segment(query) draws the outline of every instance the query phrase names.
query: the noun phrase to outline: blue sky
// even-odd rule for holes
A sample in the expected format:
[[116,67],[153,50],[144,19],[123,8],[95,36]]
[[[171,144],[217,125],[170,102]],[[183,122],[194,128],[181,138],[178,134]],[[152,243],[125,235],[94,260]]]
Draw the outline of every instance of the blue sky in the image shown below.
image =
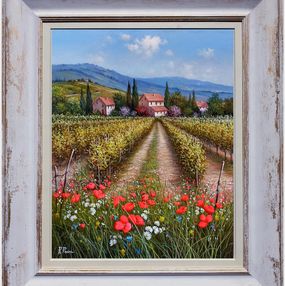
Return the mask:
[[233,30],[211,30],[191,29],[179,30],[175,29],[169,30],[133,30],[123,29],[117,30],[56,30],[52,31],[52,64],[59,64],[93,63],[132,77],[150,77],[173,76],[180,76],[192,79],[204,80],[229,85],[233,85],[233,38],[234,34]]

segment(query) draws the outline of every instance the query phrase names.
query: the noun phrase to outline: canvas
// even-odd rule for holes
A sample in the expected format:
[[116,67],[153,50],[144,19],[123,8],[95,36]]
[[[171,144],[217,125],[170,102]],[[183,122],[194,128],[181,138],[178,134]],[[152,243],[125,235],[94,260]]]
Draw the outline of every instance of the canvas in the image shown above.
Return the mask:
[[235,40],[234,29],[134,29],[55,29],[51,31],[52,93],[52,181],[50,193],[52,200],[52,257],[57,258],[186,259],[234,259],[235,231],[234,145],[235,87]]

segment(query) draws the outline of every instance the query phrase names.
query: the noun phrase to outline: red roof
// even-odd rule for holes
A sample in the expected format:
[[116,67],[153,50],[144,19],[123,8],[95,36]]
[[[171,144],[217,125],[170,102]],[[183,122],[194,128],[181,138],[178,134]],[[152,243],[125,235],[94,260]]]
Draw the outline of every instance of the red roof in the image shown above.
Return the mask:
[[112,98],[103,97],[99,97],[95,100],[98,101],[96,100],[101,100],[106,106],[110,106],[115,105],[115,104]]
[[149,107],[155,112],[167,112],[168,110],[166,107],[162,106],[151,106],[153,107]]
[[204,101],[196,101],[197,106],[200,108],[208,108],[208,103]]
[[147,101],[151,102],[152,101],[158,102],[162,102],[164,101],[164,97],[162,95],[153,93],[154,94],[148,93],[144,93],[142,97],[141,96],[141,100],[144,96],[145,97]]

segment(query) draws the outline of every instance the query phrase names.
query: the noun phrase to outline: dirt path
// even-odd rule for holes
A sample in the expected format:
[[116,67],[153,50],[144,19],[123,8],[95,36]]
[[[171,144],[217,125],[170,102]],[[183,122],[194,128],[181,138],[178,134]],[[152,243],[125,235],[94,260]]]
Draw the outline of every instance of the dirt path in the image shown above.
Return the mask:
[[172,190],[175,188],[175,184],[179,181],[182,174],[175,151],[170,141],[170,139],[165,130],[160,122],[158,122],[157,131],[158,129],[158,145],[157,156],[159,165],[158,172],[160,177],[161,183],[165,185],[168,190]]
[[[207,160],[206,171],[203,180],[204,183],[209,185],[211,189],[211,190],[215,191],[217,186],[217,183],[221,166],[222,162],[221,158],[209,152],[207,153],[206,154]],[[227,200],[232,200],[233,196],[233,176],[232,167],[230,163],[226,161],[224,170],[222,174],[220,188],[221,186],[221,191],[223,192],[226,199]]]
[[125,162],[124,167],[121,171],[117,173],[118,180],[116,183],[116,191],[120,191],[125,185],[135,180],[139,174],[140,170],[145,159],[151,143],[155,133],[155,127],[154,125],[152,129],[150,132],[147,136],[147,137],[143,139],[143,142],[138,148],[131,158],[130,158]]

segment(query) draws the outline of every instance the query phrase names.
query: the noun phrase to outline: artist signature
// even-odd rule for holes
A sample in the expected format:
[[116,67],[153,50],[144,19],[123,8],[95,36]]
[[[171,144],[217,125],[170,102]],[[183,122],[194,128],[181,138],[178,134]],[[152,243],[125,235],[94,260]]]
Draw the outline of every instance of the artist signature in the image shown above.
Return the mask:
[[68,248],[64,246],[59,246],[58,249],[58,255],[65,254],[72,254],[75,253],[71,250],[68,250]]

